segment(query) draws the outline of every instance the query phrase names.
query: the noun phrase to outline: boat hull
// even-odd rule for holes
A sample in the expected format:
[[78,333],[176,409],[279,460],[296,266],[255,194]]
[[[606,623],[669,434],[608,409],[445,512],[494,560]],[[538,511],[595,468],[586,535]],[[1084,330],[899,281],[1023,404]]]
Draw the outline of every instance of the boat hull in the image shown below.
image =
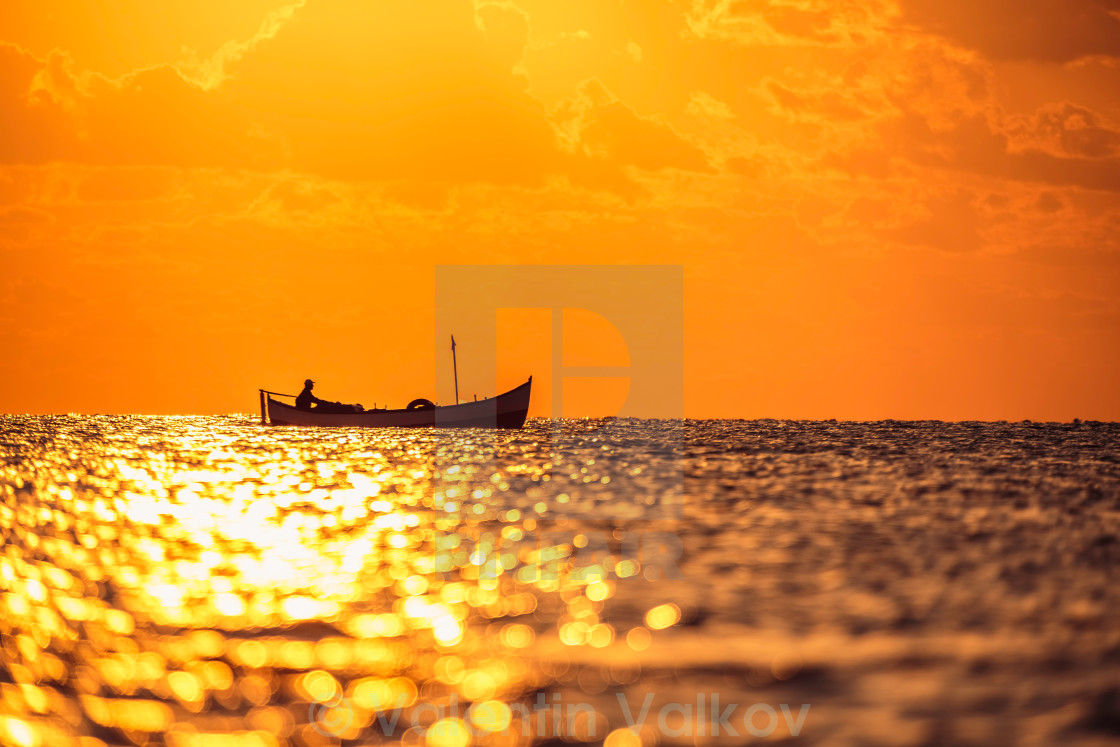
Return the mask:
[[518,429],[522,427],[526,419],[530,400],[532,377],[528,382],[495,397],[454,405],[422,409],[379,410],[349,413],[319,413],[314,410],[300,409],[267,396],[265,416],[271,425],[321,427],[458,427]]

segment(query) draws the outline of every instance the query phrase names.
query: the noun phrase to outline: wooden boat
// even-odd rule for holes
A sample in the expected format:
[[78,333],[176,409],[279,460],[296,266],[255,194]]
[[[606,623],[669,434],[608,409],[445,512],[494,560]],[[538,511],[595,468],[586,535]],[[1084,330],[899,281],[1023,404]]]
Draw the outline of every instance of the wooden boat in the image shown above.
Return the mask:
[[515,388],[494,397],[447,406],[432,406],[424,400],[416,400],[408,409],[379,409],[357,412],[318,412],[314,410],[301,409],[277,400],[272,395],[291,397],[260,389],[261,424],[324,427],[464,427],[517,429],[524,425],[529,405],[532,380],[531,375],[528,381]]

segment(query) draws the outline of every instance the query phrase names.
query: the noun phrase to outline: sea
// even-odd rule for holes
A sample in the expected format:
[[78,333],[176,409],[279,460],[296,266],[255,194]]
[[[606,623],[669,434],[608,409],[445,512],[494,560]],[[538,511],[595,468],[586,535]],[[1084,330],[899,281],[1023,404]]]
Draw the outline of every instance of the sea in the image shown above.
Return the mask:
[[531,420],[518,431],[270,428],[249,416],[0,416],[0,744],[27,747],[134,745],[300,746],[401,744],[434,747],[599,744],[622,747],[766,743],[817,745],[1102,745],[1120,742],[1120,423],[715,420]]

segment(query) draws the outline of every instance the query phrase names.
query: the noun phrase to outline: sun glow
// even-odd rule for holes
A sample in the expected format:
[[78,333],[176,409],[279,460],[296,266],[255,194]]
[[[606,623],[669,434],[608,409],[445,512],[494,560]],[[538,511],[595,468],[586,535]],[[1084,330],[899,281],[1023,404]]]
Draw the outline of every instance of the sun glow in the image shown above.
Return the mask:
[[[1094,3],[1068,13],[1056,2],[1004,18],[997,4],[905,0],[821,5],[723,2],[641,3],[445,0],[433,5],[335,0],[161,3],[48,0],[0,8],[0,247],[6,270],[0,278],[0,343],[11,355],[2,374],[10,411],[242,412],[263,382],[299,382],[313,371],[334,398],[382,404],[452,397],[446,353],[432,347],[432,268],[449,264],[668,264],[685,266],[686,413],[691,416],[991,419],[1117,418],[1115,221],[1120,132],[1113,72],[1115,19]],[[484,397],[551,366],[549,335],[521,335],[524,319],[507,328],[494,381],[470,352],[482,329],[460,328],[462,389]],[[625,395],[607,378],[571,394],[572,415],[607,415]],[[597,366],[619,355],[618,343],[585,329],[567,345]],[[530,415],[549,414],[543,397]]]

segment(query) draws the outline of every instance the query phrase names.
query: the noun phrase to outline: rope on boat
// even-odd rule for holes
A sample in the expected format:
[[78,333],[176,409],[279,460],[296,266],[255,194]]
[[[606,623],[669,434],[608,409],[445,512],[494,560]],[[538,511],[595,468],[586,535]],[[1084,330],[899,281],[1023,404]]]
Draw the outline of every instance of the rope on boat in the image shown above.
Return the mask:
[[287,394],[265,390],[260,388],[259,391],[266,394],[285,397],[296,398],[298,395]]

